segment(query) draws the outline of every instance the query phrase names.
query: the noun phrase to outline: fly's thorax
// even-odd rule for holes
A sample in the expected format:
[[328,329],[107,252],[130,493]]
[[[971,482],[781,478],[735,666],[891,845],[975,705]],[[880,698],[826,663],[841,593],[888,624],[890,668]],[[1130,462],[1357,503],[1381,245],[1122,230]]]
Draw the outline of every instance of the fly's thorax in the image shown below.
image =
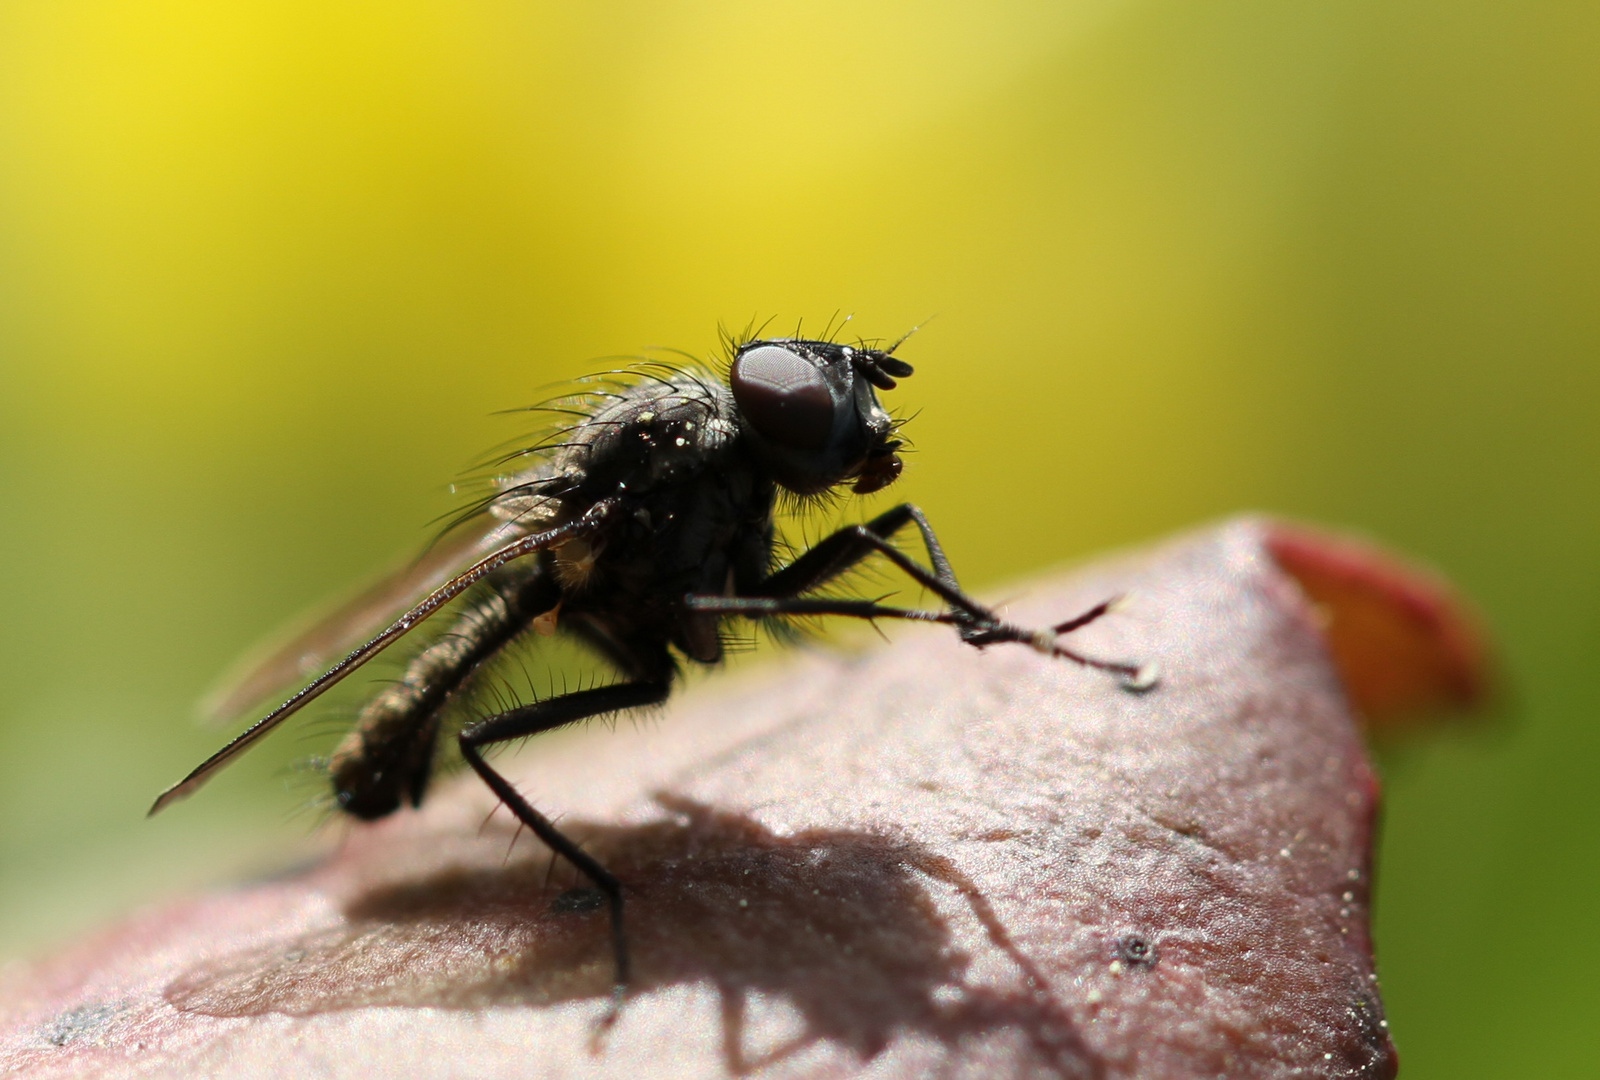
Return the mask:
[[659,485],[683,482],[713,466],[731,448],[739,433],[734,417],[736,410],[727,388],[710,377],[682,374],[666,380],[641,382],[577,425],[571,433],[571,445],[563,452],[562,468],[580,482],[564,498],[635,494]]
[[576,521],[601,502],[617,507],[603,528],[564,540],[550,549],[544,560],[564,596],[589,595],[597,604],[634,602],[653,592],[674,600],[698,585],[697,573],[728,540],[731,522],[762,514],[749,506],[765,489],[742,441],[729,388],[708,376],[681,374],[665,381],[644,380],[575,426],[560,457],[549,464],[544,476],[560,478],[560,494],[546,496],[534,507],[541,521],[556,525]]
[[[710,374],[678,373],[668,378],[650,377],[629,386],[552,438],[560,444],[534,467],[496,480],[500,492],[489,504],[490,513],[525,533],[555,528],[580,518],[602,499],[634,500],[658,486],[684,483],[713,468],[735,448],[740,435],[735,406],[728,388]],[[567,562],[577,563],[582,556],[575,550]]]

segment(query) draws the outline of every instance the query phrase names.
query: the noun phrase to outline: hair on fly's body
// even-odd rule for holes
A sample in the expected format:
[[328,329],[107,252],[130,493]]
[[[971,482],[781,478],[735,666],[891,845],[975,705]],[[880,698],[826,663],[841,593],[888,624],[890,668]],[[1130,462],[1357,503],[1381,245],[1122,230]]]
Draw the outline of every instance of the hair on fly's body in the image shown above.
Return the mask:
[[[1007,623],[962,590],[930,524],[919,508],[906,502],[797,547],[786,543],[776,524],[783,510],[842,509],[849,496],[879,492],[900,475],[904,442],[876,396],[913,372],[892,345],[757,336],[759,329],[728,342],[722,370],[647,360],[585,380],[576,391],[540,405],[560,420],[534,447],[501,447],[482,462],[487,493],[470,504],[415,561],[366,590],[256,665],[213,701],[213,711],[232,716],[290,684],[300,688],[159,797],[151,814],[192,792],[249,746],[445,607],[453,622],[409,655],[398,678],[371,693],[328,762],[334,803],[355,818],[375,819],[424,800],[440,743],[452,735],[460,756],[513,816],[603,894],[610,919],[618,1001],[630,975],[622,883],[521,795],[490,762],[492,749],[571,724],[661,706],[687,663],[713,667],[736,645],[729,628],[740,619],[775,626],[832,616],[945,623],[974,648],[1013,642],[1114,676],[1135,691],[1155,685],[1154,669],[1088,657],[1058,639],[1107,613],[1108,603],[1040,631]],[[526,700],[494,680],[497,664],[559,631],[601,657],[620,677]],[[838,591],[838,585],[869,562],[909,578],[939,605],[908,609]],[[925,563],[901,550],[898,536],[920,545]]]

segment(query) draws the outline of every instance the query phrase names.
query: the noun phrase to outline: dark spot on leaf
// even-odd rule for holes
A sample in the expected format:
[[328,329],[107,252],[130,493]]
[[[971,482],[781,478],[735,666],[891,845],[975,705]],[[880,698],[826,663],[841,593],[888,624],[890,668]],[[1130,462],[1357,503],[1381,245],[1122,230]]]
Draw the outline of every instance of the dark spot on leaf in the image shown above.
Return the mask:
[[1154,964],[1156,959],[1156,951],[1153,943],[1145,936],[1134,933],[1122,935],[1116,942],[1114,948],[1115,959],[1129,966],[1149,966]]
[[80,1042],[97,1040],[107,1025],[122,1009],[119,1005],[109,1002],[91,1002],[68,1010],[58,1015],[45,1026],[40,1035],[42,1041],[50,1046],[65,1047]]

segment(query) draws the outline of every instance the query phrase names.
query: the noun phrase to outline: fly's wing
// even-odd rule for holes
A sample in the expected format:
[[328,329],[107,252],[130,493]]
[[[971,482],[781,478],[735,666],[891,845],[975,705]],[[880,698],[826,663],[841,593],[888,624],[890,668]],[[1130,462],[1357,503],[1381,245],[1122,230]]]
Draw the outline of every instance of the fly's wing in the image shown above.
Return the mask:
[[505,514],[484,512],[457,526],[419,555],[382,576],[337,606],[305,618],[244,656],[198,704],[202,718],[217,725],[234,721],[270,698],[299,687],[474,562],[547,524],[544,519],[522,517],[506,520]]
[[[164,792],[150,809],[151,814],[194,791],[214,773],[272,729],[339,682],[462,593],[506,564],[599,530],[616,511],[615,499],[602,499],[593,504],[581,517],[547,529],[519,533],[463,568],[403,610],[391,613],[394,617],[372,637],[355,648],[219,750],[178,783]],[[498,530],[490,530],[485,539],[497,538]]]

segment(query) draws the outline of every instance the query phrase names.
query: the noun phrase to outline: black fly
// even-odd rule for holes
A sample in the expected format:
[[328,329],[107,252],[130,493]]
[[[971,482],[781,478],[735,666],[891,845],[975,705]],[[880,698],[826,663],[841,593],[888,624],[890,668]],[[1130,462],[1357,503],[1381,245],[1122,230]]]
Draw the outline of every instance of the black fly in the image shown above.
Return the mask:
[[[332,784],[338,807],[361,819],[376,819],[425,797],[445,708],[479,668],[522,635],[564,630],[589,645],[621,673],[621,681],[537,701],[469,723],[456,736],[461,756],[522,823],[593,882],[609,903],[618,991],[629,976],[621,882],[534,807],[484,759],[485,748],[604,714],[658,704],[666,699],[682,658],[711,665],[723,658],[722,620],[735,615],[753,619],[830,615],[949,623],[970,646],[1014,642],[1118,676],[1133,690],[1153,684],[1152,672],[1091,658],[1060,645],[1057,638],[1102,616],[1107,603],[1041,632],[1009,624],[963,592],[925,516],[909,503],[832,534],[785,565],[777,566],[774,513],[781,491],[805,499],[848,485],[862,495],[892,484],[902,469],[894,425],[876,397],[913,369],[887,349],[796,339],[764,339],[735,347],[726,382],[682,369],[662,376],[641,368],[617,393],[597,392],[540,465],[500,480],[496,494],[450,539],[264,662],[217,707],[233,713],[355,644],[367,639],[161,795],[151,813],[191,793],[244,749],[470,588],[450,630],[411,659],[402,679],[373,696],[331,759]],[[941,610],[905,609],[867,600],[819,597],[814,592],[871,555],[883,556],[944,604]],[[893,546],[892,538],[909,524],[918,529],[929,560],[925,567]]]

